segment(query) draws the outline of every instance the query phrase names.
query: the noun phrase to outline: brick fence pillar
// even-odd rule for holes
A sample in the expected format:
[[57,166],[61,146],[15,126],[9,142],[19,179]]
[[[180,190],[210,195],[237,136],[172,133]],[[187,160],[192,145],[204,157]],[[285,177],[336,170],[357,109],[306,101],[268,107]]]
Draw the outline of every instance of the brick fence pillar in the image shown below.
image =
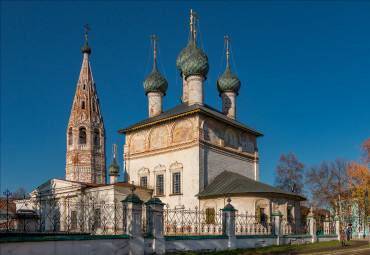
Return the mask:
[[124,216],[126,216],[126,230],[124,234],[130,235],[130,255],[144,255],[144,239],[142,236],[142,206],[143,202],[134,192],[136,189],[132,183],[131,189],[132,193],[128,195],[125,199],[121,201],[125,206],[124,207],[125,213],[124,211]]
[[232,199],[228,198],[228,203],[222,210],[222,230],[223,235],[227,235],[229,237],[228,248],[230,250],[237,249],[236,245],[235,226],[235,219],[236,209],[230,204],[231,200]]
[[166,250],[165,245],[165,240],[163,234],[163,209],[164,203],[158,198],[152,198],[147,202],[145,203],[147,208],[147,217],[148,221],[147,230],[146,234],[154,237],[153,246],[153,252],[156,254],[165,254]]

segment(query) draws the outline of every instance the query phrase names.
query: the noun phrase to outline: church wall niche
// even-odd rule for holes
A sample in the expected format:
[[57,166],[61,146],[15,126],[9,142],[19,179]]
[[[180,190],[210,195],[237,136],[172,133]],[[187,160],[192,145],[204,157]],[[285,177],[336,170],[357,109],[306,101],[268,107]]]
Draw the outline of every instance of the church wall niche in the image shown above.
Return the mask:
[[171,134],[172,142],[173,143],[177,143],[184,142],[188,141],[192,139],[194,135],[193,132],[194,132],[194,128],[193,123],[188,119],[184,119],[186,120],[181,120],[176,122],[173,126]]
[[224,144],[225,147],[229,147],[235,149],[239,149],[239,141],[238,136],[236,132],[233,128],[229,127],[226,127],[223,134]]
[[220,135],[221,131],[220,124],[215,121],[214,119],[208,118],[203,121],[203,124],[204,138],[207,142],[208,141],[218,144],[220,143]]
[[152,150],[167,147],[168,143],[168,136],[169,136],[167,127],[164,125],[157,127],[152,129],[149,135],[149,150]]
[[143,133],[141,132],[134,134],[131,139],[130,144],[130,153],[134,153],[143,152],[145,151],[145,137]]
[[242,150],[243,152],[247,152],[253,154],[255,153],[256,141],[256,140],[255,136],[253,136],[245,132],[244,131],[241,135],[241,144]]

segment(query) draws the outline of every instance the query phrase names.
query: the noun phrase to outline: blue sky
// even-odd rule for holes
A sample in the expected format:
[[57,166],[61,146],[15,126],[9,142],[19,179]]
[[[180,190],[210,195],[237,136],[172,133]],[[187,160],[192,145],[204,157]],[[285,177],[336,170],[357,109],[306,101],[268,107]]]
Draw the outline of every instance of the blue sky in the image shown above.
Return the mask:
[[[152,62],[148,63],[150,48],[150,35],[154,34],[160,39],[159,71],[167,77],[169,87],[164,102],[164,110],[178,105],[182,90],[182,83],[175,63],[178,53],[186,46],[189,26],[189,12],[191,8],[200,16],[200,31],[198,41],[208,56],[211,69],[204,85],[205,103],[221,110],[221,102],[215,85],[225,66],[225,57],[221,64],[225,35],[230,35],[233,54],[232,69],[243,82],[237,101],[237,119],[264,134],[258,141],[260,160],[260,180],[273,185],[275,167],[281,153],[292,151],[308,166],[338,157],[357,159],[360,154],[358,147],[370,134],[370,14],[370,2],[360,1],[296,1],[270,1],[262,2],[246,1],[224,2],[220,1],[190,2],[126,2],[122,1],[100,2],[45,1],[19,2],[1,1],[1,191],[7,188],[13,191],[22,186],[29,192],[51,178],[65,178],[66,129],[82,61],[81,49],[84,43],[84,24],[88,23],[90,27],[89,42],[92,52],[90,57],[94,79],[96,83],[107,136],[107,166],[112,161],[111,143],[119,144],[118,153],[123,153],[124,136],[117,134],[117,130],[146,118],[148,114],[146,97],[141,83],[151,69]],[[122,156],[117,160],[122,167]]]

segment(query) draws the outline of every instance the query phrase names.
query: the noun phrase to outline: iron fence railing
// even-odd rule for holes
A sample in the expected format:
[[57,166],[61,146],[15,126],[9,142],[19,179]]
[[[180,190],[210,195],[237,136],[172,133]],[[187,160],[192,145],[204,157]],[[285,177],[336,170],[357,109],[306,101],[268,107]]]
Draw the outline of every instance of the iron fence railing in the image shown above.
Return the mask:
[[118,235],[123,234],[126,223],[125,210],[124,205],[120,202],[116,201],[110,204],[103,202],[97,202],[93,200],[86,202],[77,202],[71,197],[66,199],[54,199],[37,201],[23,200],[17,200],[11,203],[15,203],[15,210],[10,213],[0,213],[0,231],[13,232],[48,232],[71,233],[86,233],[102,235]]
[[237,212],[235,219],[235,227],[236,235],[270,235],[274,233],[273,228],[273,223],[271,218],[266,215],[262,215],[256,216],[257,215],[239,214]]
[[216,211],[213,209],[208,209],[204,211],[199,211],[196,206],[195,210],[177,209],[165,209],[163,214],[164,220],[164,235],[169,236],[211,235],[222,235],[222,215],[221,211]]
[[282,225],[282,231],[283,235],[304,235],[309,234],[309,219],[300,220],[296,220],[293,218],[283,218],[281,223]]

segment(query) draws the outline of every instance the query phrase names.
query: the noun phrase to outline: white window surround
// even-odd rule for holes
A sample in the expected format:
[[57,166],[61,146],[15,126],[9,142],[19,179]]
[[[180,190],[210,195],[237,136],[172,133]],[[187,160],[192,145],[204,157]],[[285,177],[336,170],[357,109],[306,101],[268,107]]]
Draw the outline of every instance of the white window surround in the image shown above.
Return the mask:
[[[165,166],[161,165],[159,165],[154,168],[154,184],[153,186],[155,187],[154,191],[154,195],[157,196],[165,196],[166,194],[166,170]],[[163,194],[157,194],[157,181],[158,175],[163,175]]]
[[137,182],[139,186],[141,183],[141,177],[147,177],[147,188],[150,188],[151,187],[150,178],[150,172],[148,168],[143,167],[138,170],[138,182]]
[[[170,167],[171,190],[171,194],[169,195],[182,195],[183,189],[183,166],[181,163],[175,162]],[[179,173],[180,175],[180,184],[179,191],[178,193],[174,193],[174,175],[175,173]]]

